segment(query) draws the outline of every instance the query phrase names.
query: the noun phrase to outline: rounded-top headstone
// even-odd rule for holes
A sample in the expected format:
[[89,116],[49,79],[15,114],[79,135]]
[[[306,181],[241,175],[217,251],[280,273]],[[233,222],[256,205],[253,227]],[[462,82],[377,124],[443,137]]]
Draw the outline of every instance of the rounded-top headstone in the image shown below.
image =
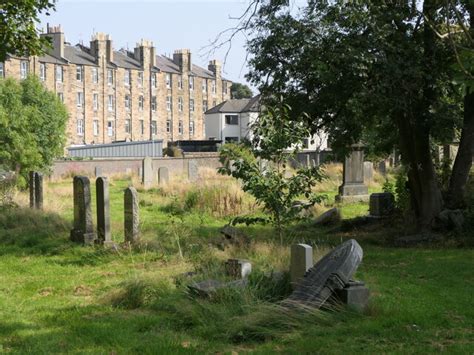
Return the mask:
[[303,305],[317,308],[321,307],[334,291],[344,288],[356,271],[363,257],[363,252],[361,247],[355,240],[351,239],[343,243],[326,255],[312,267],[301,281],[293,292],[283,303],[287,305]]

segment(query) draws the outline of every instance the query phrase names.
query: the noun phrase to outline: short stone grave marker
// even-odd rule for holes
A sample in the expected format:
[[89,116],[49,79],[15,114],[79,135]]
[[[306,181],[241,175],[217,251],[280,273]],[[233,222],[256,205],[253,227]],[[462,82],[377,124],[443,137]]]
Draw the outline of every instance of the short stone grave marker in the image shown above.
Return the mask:
[[168,183],[169,179],[169,171],[167,167],[160,167],[158,170],[158,182],[160,185]]
[[74,193],[74,228],[71,230],[70,237],[72,241],[78,242],[90,245],[94,243],[97,237],[96,233],[94,232],[91,205],[91,197],[90,182],[88,178],[84,176],[75,176],[73,181]]
[[151,158],[149,157],[145,157],[142,162],[142,183],[144,188],[147,189],[151,187],[153,183],[153,165],[152,167],[153,162]]
[[138,193],[134,187],[128,187],[124,193],[124,222],[125,242],[132,244],[137,242],[139,238],[139,208]]
[[97,231],[98,243],[105,245],[112,245],[110,221],[110,213],[109,190],[109,183],[107,177],[98,177],[96,180],[96,192],[97,214]]
[[296,244],[291,246],[290,267],[290,279],[294,288],[299,283],[304,276],[307,271],[313,266],[313,250],[311,246],[306,244]]
[[198,178],[198,164],[196,160],[189,160],[188,165],[188,180],[192,182],[197,180]]

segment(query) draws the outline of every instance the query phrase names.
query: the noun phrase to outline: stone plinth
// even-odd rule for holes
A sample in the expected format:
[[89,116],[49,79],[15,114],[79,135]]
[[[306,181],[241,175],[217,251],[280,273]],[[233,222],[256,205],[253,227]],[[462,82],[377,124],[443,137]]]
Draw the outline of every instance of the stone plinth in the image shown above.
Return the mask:
[[337,290],[336,295],[338,299],[349,307],[355,309],[359,311],[363,311],[367,307],[370,293],[364,283],[360,281],[349,281],[342,290]]
[[351,148],[351,153],[345,159],[343,166],[343,183],[339,188],[339,193],[336,197],[336,201],[341,202],[350,202],[367,201],[369,200],[368,189],[364,182],[364,155],[363,146],[359,145],[353,145]]

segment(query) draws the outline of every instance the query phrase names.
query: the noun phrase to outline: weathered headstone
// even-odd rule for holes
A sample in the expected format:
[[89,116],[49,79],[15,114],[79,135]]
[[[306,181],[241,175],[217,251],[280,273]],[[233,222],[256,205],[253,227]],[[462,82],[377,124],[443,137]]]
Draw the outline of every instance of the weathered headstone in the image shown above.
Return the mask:
[[339,193],[336,197],[336,201],[346,201],[350,202],[365,201],[369,201],[368,188],[364,183],[364,153],[362,145],[357,144],[352,146],[350,155],[345,158],[343,169],[343,183],[339,188]]
[[43,175],[40,173],[36,172],[35,175],[34,179],[35,181],[34,185],[35,195],[35,208],[38,209],[43,209]]
[[167,167],[160,167],[158,170],[158,183],[161,184],[159,185],[168,183],[169,179],[169,172]]
[[370,195],[370,201],[369,205],[370,205],[369,211],[371,216],[376,217],[384,217],[388,216],[393,213],[394,207],[394,198],[393,194],[386,192],[381,193],[374,193]]
[[336,291],[337,298],[345,304],[351,308],[355,309],[359,311],[363,311],[367,307],[370,293],[364,283],[360,281],[349,281],[343,289]]
[[102,167],[98,166],[96,166],[95,169],[95,176],[96,178],[102,176]]
[[225,264],[225,267],[227,275],[237,279],[246,278],[251,273],[252,267],[251,263],[247,260],[239,259],[228,259]]
[[134,187],[128,187],[124,193],[124,223],[125,241],[132,244],[138,241],[139,237],[139,208],[138,193]]
[[297,306],[299,305],[320,308],[335,291],[343,289],[348,284],[360,263],[363,256],[363,252],[361,247],[355,240],[351,239],[343,243],[326,255],[311,268],[307,272],[303,279],[299,282],[296,288],[293,292],[287,299],[283,301],[283,304],[289,306]]
[[304,276],[307,271],[313,266],[313,250],[311,246],[306,244],[296,244],[291,246],[290,267],[290,276],[291,282],[294,288],[299,283]]
[[188,180],[192,182],[197,180],[198,178],[198,164],[196,160],[189,160],[188,163]]
[[36,205],[35,200],[35,172],[33,171],[29,171],[29,192],[30,204],[30,208],[35,208]]
[[367,184],[371,183],[373,180],[373,173],[374,169],[373,164],[372,162],[365,161],[367,162],[364,162],[364,183]]
[[142,162],[142,183],[144,188],[147,189],[151,187],[153,183],[153,168],[152,164],[153,162],[151,158],[149,157],[145,157]]
[[337,223],[341,221],[341,213],[339,209],[337,208],[332,208],[315,218],[314,223],[316,225],[328,225]]
[[382,160],[384,161],[379,162],[378,166],[378,170],[381,175],[385,177],[387,173],[387,170],[386,165],[387,165],[385,160]]
[[84,176],[75,176],[73,181],[74,193],[74,228],[71,230],[70,237],[72,241],[78,242],[90,245],[94,243],[97,237],[96,233],[94,233],[91,205],[91,197],[90,182],[88,178]]
[[96,180],[96,192],[97,214],[97,231],[98,243],[106,245],[111,245],[113,244],[111,236],[110,217],[109,187],[109,183],[107,177],[98,177]]

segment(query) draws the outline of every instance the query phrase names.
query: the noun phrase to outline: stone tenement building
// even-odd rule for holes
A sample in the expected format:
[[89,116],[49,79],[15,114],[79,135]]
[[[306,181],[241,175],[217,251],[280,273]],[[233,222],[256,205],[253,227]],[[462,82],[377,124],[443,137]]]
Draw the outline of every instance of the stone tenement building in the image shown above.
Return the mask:
[[207,69],[192,64],[191,51],[186,49],[176,50],[171,58],[157,55],[152,42],[144,40],[137,44],[132,52],[124,50],[114,51],[110,36],[100,33],[94,34],[89,47],[80,44],[72,46],[65,42],[65,36],[60,26],[48,27],[46,35],[52,38],[53,47],[45,56],[23,58],[10,56],[4,63],[0,63],[0,77],[26,78],[28,74],[35,74],[43,81],[47,89],[56,93],[60,100],[64,102],[69,111],[68,136],[68,145],[108,143],[115,141],[134,141],[154,139],[162,139],[166,142],[180,140],[197,140],[205,138],[204,112],[223,101],[229,99],[231,82],[221,76],[221,64],[215,60],[210,61]]

